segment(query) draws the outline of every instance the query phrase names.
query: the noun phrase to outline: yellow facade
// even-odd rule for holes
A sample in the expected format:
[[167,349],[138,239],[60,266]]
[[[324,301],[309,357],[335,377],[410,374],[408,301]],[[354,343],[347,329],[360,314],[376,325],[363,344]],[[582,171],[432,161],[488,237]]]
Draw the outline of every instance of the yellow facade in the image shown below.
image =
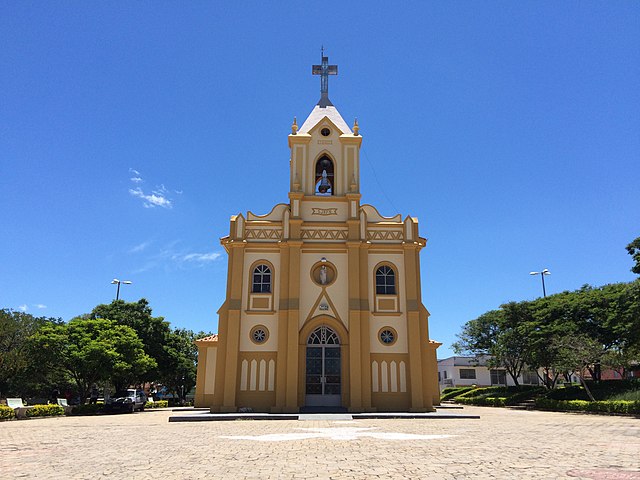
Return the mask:
[[234,412],[242,408],[268,412],[297,412],[304,407],[328,410],[346,409],[352,412],[394,411],[431,412],[439,401],[436,354],[439,343],[429,340],[427,309],[422,305],[419,254],[427,241],[419,236],[417,218],[383,217],[372,205],[361,205],[359,155],[362,138],[355,123],[352,131],[333,106],[319,103],[299,129],[295,122],[288,140],[291,151],[289,203],[276,205],[267,215],[241,214],[231,217],[229,235],[220,240],[228,255],[227,299],[219,310],[219,334],[198,340],[199,358],[195,402],[197,407],[210,407],[213,412]]

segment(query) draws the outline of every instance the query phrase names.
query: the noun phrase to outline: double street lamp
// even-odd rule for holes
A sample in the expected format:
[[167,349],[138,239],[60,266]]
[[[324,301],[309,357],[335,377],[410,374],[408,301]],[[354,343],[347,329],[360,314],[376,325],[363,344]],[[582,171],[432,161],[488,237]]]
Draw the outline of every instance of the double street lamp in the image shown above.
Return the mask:
[[542,282],[543,296],[546,297],[545,281],[544,280],[545,275],[550,275],[550,271],[549,270],[545,268],[545,269],[539,272],[535,271],[530,272],[530,275],[540,275],[541,277]]
[[119,296],[120,286],[122,284],[127,284],[125,285],[132,284],[132,282],[127,280],[123,281],[122,281],[118,279],[113,279],[111,283],[112,284],[117,284],[117,288],[116,301],[119,300]]

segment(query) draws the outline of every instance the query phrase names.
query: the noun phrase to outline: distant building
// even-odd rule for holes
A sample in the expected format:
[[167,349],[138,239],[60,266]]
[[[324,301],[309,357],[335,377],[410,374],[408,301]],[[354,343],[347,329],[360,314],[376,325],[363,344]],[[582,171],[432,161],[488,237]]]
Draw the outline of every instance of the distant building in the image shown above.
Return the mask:
[[[490,368],[486,365],[491,357],[487,356],[454,356],[442,360],[438,360],[438,381],[441,389],[448,387],[465,386],[477,385],[478,386],[497,386],[501,385],[510,386],[516,385],[511,377],[504,368]],[[518,378],[520,385],[537,385],[541,382],[536,372],[529,370],[524,370]]]

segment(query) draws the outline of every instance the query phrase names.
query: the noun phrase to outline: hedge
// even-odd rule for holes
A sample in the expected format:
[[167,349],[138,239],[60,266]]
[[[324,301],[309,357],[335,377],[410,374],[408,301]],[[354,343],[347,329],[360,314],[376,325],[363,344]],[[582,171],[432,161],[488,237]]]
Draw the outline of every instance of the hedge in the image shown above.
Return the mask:
[[538,398],[536,401],[536,407],[544,410],[565,411],[583,411],[588,412],[611,413],[634,414],[640,414],[640,401],[595,401],[595,402],[580,400],[557,400],[545,398]]
[[35,417],[56,416],[64,415],[64,409],[62,406],[55,404],[39,404],[41,405],[36,405],[31,408],[27,409],[25,414],[27,418]]
[[505,397],[492,397],[488,396],[486,397],[478,396],[480,397],[463,398],[457,397],[455,402],[467,405],[488,406],[500,407],[504,407],[508,399]]
[[442,395],[440,399],[441,401],[448,400],[458,397],[460,395],[476,388],[477,387],[470,386],[469,387],[449,388],[443,390]]
[[500,394],[507,393],[507,387],[501,386],[495,387],[485,387],[472,389],[456,397],[456,401],[462,398],[468,399],[466,398],[482,397],[492,395],[496,395]]
[[168,407],[168,401],[166,400],[156,400],[158,401],[150,402],[151,401],[146,402],[144,408],[164,408]]
[[13,409],[12,408],[5,405],[0,405],[0,421],[3,420],[7,420],[11,419],[15,417],[15,413]]

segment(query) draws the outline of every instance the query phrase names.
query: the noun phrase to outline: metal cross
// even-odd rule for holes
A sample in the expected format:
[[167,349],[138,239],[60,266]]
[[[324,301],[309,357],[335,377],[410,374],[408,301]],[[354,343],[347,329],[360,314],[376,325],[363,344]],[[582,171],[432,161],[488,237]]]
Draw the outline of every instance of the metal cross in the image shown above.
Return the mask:
[[[323,99],[326,99],[328,102],[328,75],[338,75],[338,69],[337,65],[328,65],[328,56],[324,56],[324,49],[322,49],[322,61],[321,65],[312,65],[312,75],[321,75],[321,104]],[[331,105],[330,101],[328,104]]]

